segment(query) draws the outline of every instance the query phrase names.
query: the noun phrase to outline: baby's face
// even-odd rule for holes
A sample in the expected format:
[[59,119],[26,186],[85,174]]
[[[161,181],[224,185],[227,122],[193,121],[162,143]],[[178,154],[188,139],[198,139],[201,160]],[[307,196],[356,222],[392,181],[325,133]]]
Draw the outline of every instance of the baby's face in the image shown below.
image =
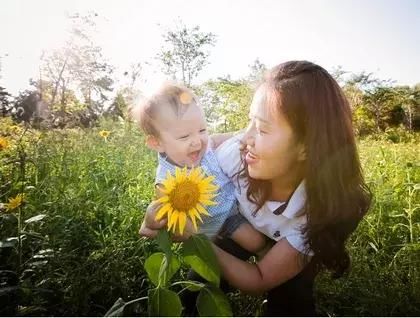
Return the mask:
[[198,166],[206,151],[208,143],[208,135],[206,127],[206,123],[203,112],[197,105],[190,105],[187,110],[182,116],[178,117],[170,110],[158,114],[155,123],[160,134],[159,138],[160,151],[165,153],[173,162],[179,166],[185,166],[189,167]]

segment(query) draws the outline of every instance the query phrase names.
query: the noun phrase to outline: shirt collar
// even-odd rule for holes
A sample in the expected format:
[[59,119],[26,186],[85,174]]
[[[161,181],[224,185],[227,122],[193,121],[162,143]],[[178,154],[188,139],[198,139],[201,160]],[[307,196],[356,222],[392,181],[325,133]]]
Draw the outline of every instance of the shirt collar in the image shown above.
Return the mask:
[[[289,200],[287,207],[281,215],[291,219],[297,216],[301,212],[304,207],[306,200],[306,192],[304,179],[296,189]],[[273,201],[267,201],[265,204],[272,213],[278,208],[287,202]]]

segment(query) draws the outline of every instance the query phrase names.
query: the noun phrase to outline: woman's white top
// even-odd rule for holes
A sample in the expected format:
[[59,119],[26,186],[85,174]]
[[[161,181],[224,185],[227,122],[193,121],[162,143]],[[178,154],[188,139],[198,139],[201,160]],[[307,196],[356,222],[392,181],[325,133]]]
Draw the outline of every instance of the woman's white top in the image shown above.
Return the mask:
[[226,141],[216,149],[216,156],[223,171],[232,181],[235,186],[235,195],[239,203],[239,209],[241,213],[254,227],[257,230],[276,241],[285,238],[295,249],[304,254],[313,255],[312,251],[308,250],[305,244],[305,236],[302,229],[306,225],[307,217],[304,211],[304,207],[306,199],[305,183],[303,180],[292,195],[285,210],[281,214],[277,215],[272,213],[278,208],[286,202],[267,201],[257,213],[253,213],[256,209],[256,205],[248,200],[246,195],[247,189],[246,180],[239,180],[236,175],[240,168],[241,162],[239,146],[239,141],[242,135],[236,135]]

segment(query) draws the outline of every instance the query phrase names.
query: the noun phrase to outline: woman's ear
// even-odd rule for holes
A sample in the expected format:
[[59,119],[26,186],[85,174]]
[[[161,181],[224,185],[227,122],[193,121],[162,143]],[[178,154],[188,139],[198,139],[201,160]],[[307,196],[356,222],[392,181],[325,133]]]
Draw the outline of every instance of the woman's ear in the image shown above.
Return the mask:
[[163,152],[163,150],[160,142],[158,138],[154,136],[150,135],[149,134],[146,138],[146,144],[149,149],[159,152]]
[[298,161],[305,161],[306,159],[306,149],[304,145],[303,144],[299,144],[298,147]]

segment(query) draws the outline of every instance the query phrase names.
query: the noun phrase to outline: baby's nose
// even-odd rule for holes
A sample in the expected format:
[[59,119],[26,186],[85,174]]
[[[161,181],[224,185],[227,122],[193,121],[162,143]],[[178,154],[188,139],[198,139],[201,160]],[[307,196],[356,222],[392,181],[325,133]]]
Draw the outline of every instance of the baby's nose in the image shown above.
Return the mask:
[[201,139],[199,138],[194,138],[191,143],[191,146],[194,147],[201,146]]

